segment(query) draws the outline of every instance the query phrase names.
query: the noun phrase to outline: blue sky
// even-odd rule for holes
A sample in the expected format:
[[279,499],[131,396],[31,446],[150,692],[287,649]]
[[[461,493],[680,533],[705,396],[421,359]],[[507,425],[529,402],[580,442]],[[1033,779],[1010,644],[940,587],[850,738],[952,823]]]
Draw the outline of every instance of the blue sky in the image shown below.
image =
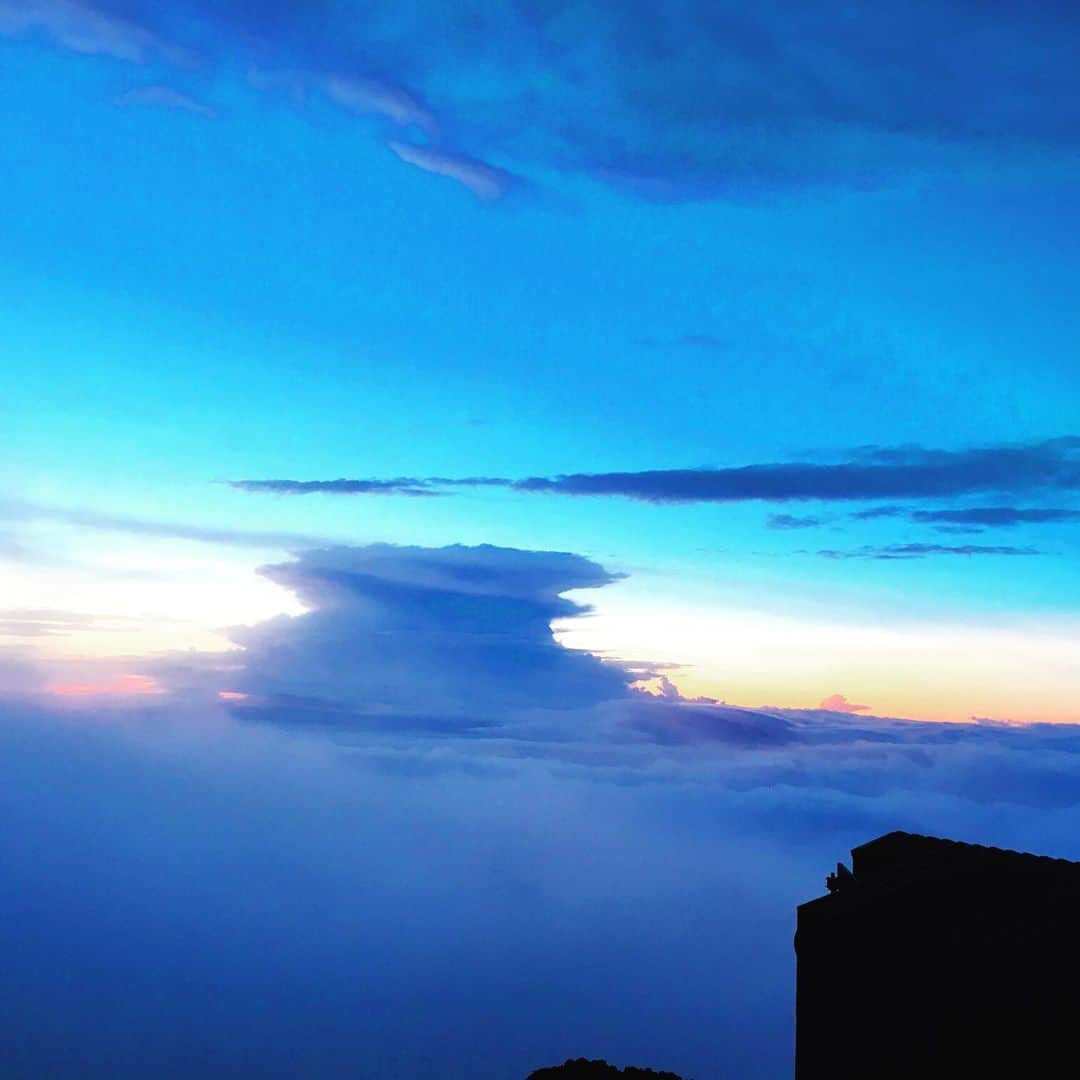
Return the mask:
[[[63,768],[86,715],[128,728],[134,715],[166,715],[188,749],[219,739],[288,775],[280,729],[319,745],[389,740],[404,775],[437,777],[445,754],[457,779],[437,798],[505,801],[506,758],[530,761],[528,778],[553,799],[572,743],[575,792],[604,791],[613,767],[706,804],[769,842],[768,901],[779,925],[801,887],[778,870],[807,831],[774,816],[836,814],[812,842],[826,865],[873,825],[968,829],[970,838],[1066,836],[1067,798],[1045,823],[1026,762],[1046,753],[1044,724],[1080,724],[1080,460],[1076,308],[1080,18],[1072,4],[758,5],[532,0],[496,5],[0,0],[0,245],[0,427],[0,693],[57,734],[40,768]],[[863,790],[838,768],[880,737],[934,758],[959,720],[973,761],[993,761],[1024,821],[995,810],[990,767],[953,786],[954,763],[938,766],[924,816],[906,765]],[[647,803],[602,795],[611,823],[634,817],[659,865],[666,840]],[[718,772],[671,779],[678,746],[702,742]],[[667,902],[639,880],[641,926]],[[1073,769],[1061,742],[1044,768],[1066,783]],[[277,812],[268,798],[254,811],[261,845]],[[714,1046],[680,1064],[705,1080]],[[611,1034],[617,1044],[635,1025],[626,1001]],[[695,895],[705,905],[734,885],[707,881]],[[405,890],[417,848],[395,854]],[[745,789],[783,810],[736,805]],[[382,777],[386,759],[367,747],[364,768]],[[708,834],[691,829],[686,842],[699,858]],[[586,793],[565,819],[589,817]]]

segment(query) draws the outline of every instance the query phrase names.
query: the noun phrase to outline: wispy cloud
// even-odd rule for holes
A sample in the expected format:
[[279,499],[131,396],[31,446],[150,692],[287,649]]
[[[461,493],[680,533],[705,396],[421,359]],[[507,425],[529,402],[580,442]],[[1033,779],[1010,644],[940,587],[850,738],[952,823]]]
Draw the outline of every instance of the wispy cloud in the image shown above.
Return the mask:
[[91,629],[111,630],[128,620],[115,616],[96,616],[88,613],[53,609],[12,608],[0,610],[0,637],[27,638],[62,636]]
[[0,33],[11,35],[32,32],[44,33],[62,47],[76,52],[101,55],[140,64],[155,54],[174,62],[187,62],[191,56],[188,52],[169,43],[144,26],[111,13],[100,6],[75,0],[0,0]]
[[132,89],[118,96],[114,101],[118,106],[125,107],[133,106],[177,110],[212,119],[218,118],[217,110],[200,102],[191,96],[168,86],[160,85],[150,85]]
[[391,140],[387,145],[403,161],[427,172],[446,177],[464,186],[480,199],[491,201],[499,199],[521,181],[519,177],[472,157],[429,146]]
[[414,126],[427,131],[432,131],[437,127],[434,114],[412,94],[403,88],[378,80],[358,75],[329,74],[318,76],[316,82],[330,99],[342,107],[357,113],[380,115],[403,127]]
[[[132,61],[178,54],[168,42],[178,28],[199,27],[199,41],[224,63],[273,64],[317,84],[344,109],[381,115],[403,129],[434,130],[433,115],[454,135],[454,150],[396,142],[395,151],[415,166],[455,179],[484,198],[497,198],[508,186],[508,175],[483,163],[491,158],[514,163],[514,171],[555,170],[585,174],[653,199],[752,197],[809,185],[884,186],[923,170],[1004,157],[1072,155],[1078,136],[1073,109],[1046,107],[1047,101],[1076,102],[1080,86],[1072,43],[1080,29],[1076,5],[1054,2],[1052,19],[1036,5],[1013,2],[990,6],[941,2],[910,6],[901,20],[883,4],[858,6],[827,0],[790,12],[768,5],[680,0],[672,6],[597,0],[568,15],[562,5],[464,5],[464,11],[423,4],[322,5],[314,19],[309,4],[253,4],[230,0],[181,0],[168,4],[120,4],[88,0],[0,0],[0,33],[41,32],[62,47]],[[137,10],[139,22],[115,12]]]

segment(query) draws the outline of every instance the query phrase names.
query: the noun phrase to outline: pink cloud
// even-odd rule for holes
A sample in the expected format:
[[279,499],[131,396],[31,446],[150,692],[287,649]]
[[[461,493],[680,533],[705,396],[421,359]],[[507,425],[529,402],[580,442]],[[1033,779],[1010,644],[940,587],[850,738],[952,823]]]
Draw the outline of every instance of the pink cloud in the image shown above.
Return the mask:
[[123,674],[101,682],[55,684],[48,688],[50,694],[60,697],[86,697],[102,695],[119,695],[123,696],[142,695],[154,695],[163,693],[162,689],[151,677],[135,674]]
[[820,701],[818,708],[825,710],[843,713],[857,713],[870,710],[870,705],[851,703],[844,695],[834,694]]

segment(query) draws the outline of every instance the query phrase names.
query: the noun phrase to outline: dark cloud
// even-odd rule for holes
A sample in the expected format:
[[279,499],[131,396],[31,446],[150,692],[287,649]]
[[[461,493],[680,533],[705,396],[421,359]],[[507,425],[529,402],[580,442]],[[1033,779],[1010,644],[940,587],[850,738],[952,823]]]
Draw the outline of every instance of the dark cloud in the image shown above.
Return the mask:
[[767,524],[770,529],[791,530],[817,527],[822,524],[822,519],[814,517],[802,517],[785,514],[773,514],[768,517]]
[[854,520],[871,520],[883,518],[893,518],[907,515],[909,512],[906,508],[897,506],[879,506],[853,512],[849,516]]
[[1011,506],[998,506],[951,509],[916,509],[900,506],[882,506],[854,512],[849,515],[853,520],[905,517],[913,523],[935,525],[935,531],[958,534],[983,532],[986,528],[1015,526],[1026,524],[1068,523],[1080,521],[1080,511],[1062,508],[1023,508]]
[[1080,510],[1054,508],[980,507],[980,508],[933,510],[915,510],[908,515],[912,521],[923,523],[936,523],[963,526],[973,526],[1010,527],[1022,524],[1060,523],[1080,521]]
[[796,741],[799,735],[788,721],[773,714],[712,703],[681,701],[678,697],[649,700],[649,695],[640,695],[620,709],[619,723],[627,728],[644,734],[650,741],[663,745],[714,743],[746,748],[782,746]]
[[[934,499],[989,492],[1080,491],[1080,437],[1070,436],[1027,444],[1004,444],[964,450],[937,450],[914,447],[861,447],[840,463],[796,462],[757,464],[723,468],[676,469],[565,475],[508,480],[490,477],[371,480],[232,480],[232,486],[245,490],[284,493],[329,492],[343,494],[430,494],[433,487],[486,485],[505,486],[517,491],[579,496],[622,497],[657,503],[768,501],[858,501],[893,497]],[[908,512],[898,507],[878,507],[858,513],[861,518],[896,516]]]
[[318,0],[300,4],[197,0],[165,5],[136,0],[0,0],[0,32],[42,35],[65,48],[137,63],[160,59],[180,61],[190,46],[210,61],[265,73],[262,85],[273,85],[275,72],[292,73],[291,82],[318,89],[345,110],[375,113],[399,132],[419,128],[429,133],[429,143],[402,142],[414,163],[496,196],[500,185],[488,186],[489,161],[509,162],[513,169],[586,173],[651,199],[757,196],[809,184],[882,185],[969,159],[983,163],[1024,155],[1071,154],[1080,131],[1080,82],[1072,43],[1080,31],[1080,11],[1065,0],[1034,5],[1014,0],[988,5],[942,0],[905,6],[848,4],[827,0],[787,6],[680,0],[662,6],[643,0],[596,0],[576,5],[557,0],[524,0],[496,6],[480,1],[344,5]]
[[878,546],[865,546],[851,550],[822,549],[816,554],[831,559],[863,559],[896,560],[919,559],[934,556],[1032,556],[1043,554],[1040,550],[1030,547],[1019,547],[1004,545],[981,545],[969,544],[952,546],[933,543],[907,543]]
[[954,451],[927,450],[919,448],[863,448],[848,461],[836,464],[796,463],[755,464],[732,468],[577,474],[554,477],[533,477],[514,483],[518,490],[585,496],[621,496],[653,502],[700,502],[825,500],[833,501],[904,497],[940,498],[975,492],[1054,489],[1080,490],[1080,438],[1067,437],[1025,445],[1001,445]]

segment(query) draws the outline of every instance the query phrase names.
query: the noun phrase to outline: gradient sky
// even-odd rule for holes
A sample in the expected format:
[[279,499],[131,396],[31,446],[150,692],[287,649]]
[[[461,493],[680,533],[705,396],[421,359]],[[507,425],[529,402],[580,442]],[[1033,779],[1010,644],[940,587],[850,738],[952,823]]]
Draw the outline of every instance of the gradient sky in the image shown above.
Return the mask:
[[[278,729],[391,738],[395,754],[467,757],[456,738],[482,724],[499,786],[512,759],[555,763],[528,780],[556,800],[567,737],[576,771],[638,739],[666,749],[644,769],[668,775],[670,747],[707,740],[735,790],[814,787],[816,802],[762,859],[776,869],[812,834],[826,865],[889,813],[842,815],[828,791],[860,797],[859,764],[732,765],[723,754],[889,739],[918,755],[920,738],[952,747],[940,721],[959,721],[1005,758],[1022,728],[1080,724],[1080,326],[1074,288],[1080,268],[1080,11],[1070,2],[864,4],[516,0],[449,4],[264,0],[0,0],[0,366],[0,695],[69,734],[31,752],[44,776],[92,753],[64,724],[161,711],[185,747],[228,737],[230,769],[243,773],[243,739],[271,738],[260,790],[289,769]],[[975,779],[941,786],[974,838],[1068,836],[1061,819],[1022,826],[993,810],[995,784],[973,764]],[[665,846],[706,842],[660,836],[646,800],[603,795],[596,824],[643,820],[645,861],[661,867]],[[868,788],[910,797],[896,813],[910,826],[928,828],[906,766]],[[465,767],[431,813],[501,794]],[[759,1075],[784,1075],[779,1021],[733,1056],[776,1053]],[[127,750],[106,798],[129,808],[143,777]],[[237,847],[249,811],[263,845],[279,811],[260,793],[257,810],[229,810]],[[766,906],[780,914],[809,887],[775,872]],[[630,1054],[672,1051],[634,1043],[632,1006],[607,1025]],[[574,775],[565,818],[589,814],[591,782]],[[708,1071],[715,1044],[653,1064]],[[663,921],[670,882],[660,882],[638,909]],[[1039,785],[1025,768],[1008,795],[1029,808]],[[1072,742],[1048,789],[1072,789]],[[748,830],[764,837],[784,810],[769,806]],[[747,1015],[788,993],[764,982]],[[401,1078],[427,1075],[416,1062],[378,1066]],[[492,1052],[492,1077],[527,1063]],[[173,735],[151,769],[176,770]],[[551,871],[560,903],[574,906],[565,875]],[[315,800],[310,761],[297,800]],[[163,843],[184,830],[164,809]],[[202,782],[229,786],[201,757]],[[355,886],[352,863],[333,887]],[[715,820],[742,820],[726,802]]]
[[[1009,6],[989,17],[956,5],[923,5],[906,17],[866,11],[841,21],[826,3],[802,34],[782,10],[749,15],[679,5],[664,17],[637,5],[513,5],[350,13],[350,5],[100,5],[9,1],[2,6],[4,116],[4,402],[8,606],[138,618],[138,632],[161,647],[211,646],[215,629],[286,609],[290,600],[251,583],[262,552],[195,550],[145,523],[425,544],[480,541],[582,552],[627,575],[572,641],[629,658],[679,663],[675,684],[740,703],[807,707],[840,692],[886,712],[930,718],[1078,719],[1076,517],[987,524],[851,516],[886,503],[912,511],[999,508],[1076,510],[1077,477],[1055,487],[1030,478],[935,497],[665,504],[460,489],[435,500],[388,495],[272,497],[222,487],[220,480],[504,476],[508,478],[842,460],[857,446],[951,451],[1038,444],[1075,430],[1076,80],[1061,31],[1078,29],[1070,8]],[[46,644],[101,655],[130,650],[130,635],[91,633]],[[974,55],[926,37],[941,22],[970,37]],[[153,581],[103,581],[97,571],[135,565]],[[102,530],[92,515],[131,519]]]

